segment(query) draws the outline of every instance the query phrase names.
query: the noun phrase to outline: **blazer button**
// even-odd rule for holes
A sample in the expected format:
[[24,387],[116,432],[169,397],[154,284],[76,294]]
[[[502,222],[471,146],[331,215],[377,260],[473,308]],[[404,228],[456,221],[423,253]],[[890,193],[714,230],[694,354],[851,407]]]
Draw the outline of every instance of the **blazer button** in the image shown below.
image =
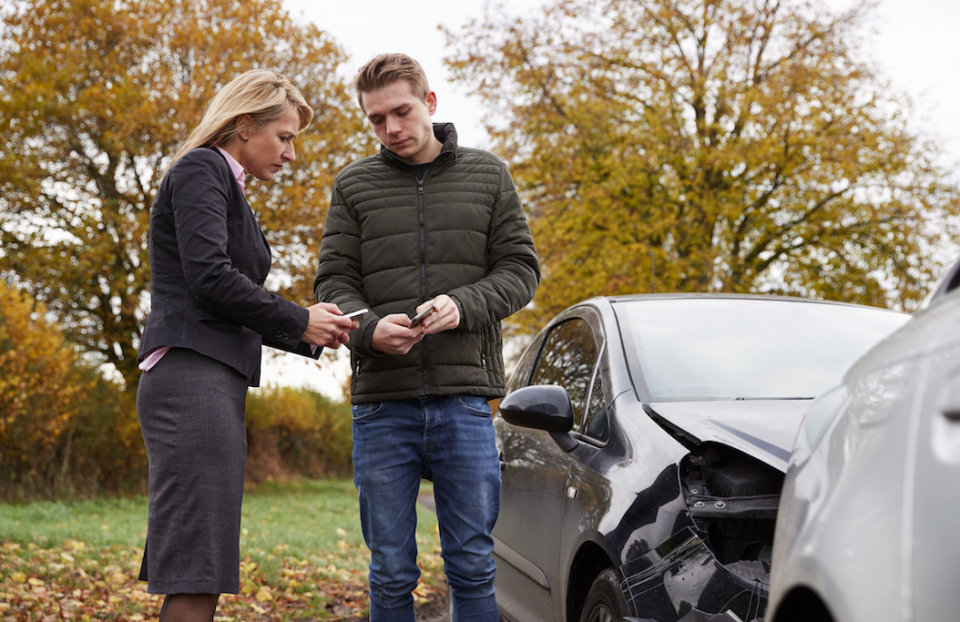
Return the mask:
[[278,330],[275,334],[276,338],[281,339],[285,339],[285,333],[282,333],[284,332]]
[[285,332],[283,333],[282,334],[282,339],[284,340],[288,340],[289,338],[289,334]]

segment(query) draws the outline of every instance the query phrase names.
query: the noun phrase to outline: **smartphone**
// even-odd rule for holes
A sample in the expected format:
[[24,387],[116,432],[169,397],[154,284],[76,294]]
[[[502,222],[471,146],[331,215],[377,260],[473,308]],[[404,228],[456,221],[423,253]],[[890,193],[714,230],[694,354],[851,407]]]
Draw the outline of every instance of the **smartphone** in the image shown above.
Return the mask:
[[361,321],[365,318],[368,313],[368,309],[359,309],[361,310],[354,311],[343,315],[344,318],[352,318],[358,320],[356,321]]
[[411,322],[410,327],[414,327],[420,324],[424,319],[429,314],[434,311],[434,306],[435,305],[431,304],[411,318]]

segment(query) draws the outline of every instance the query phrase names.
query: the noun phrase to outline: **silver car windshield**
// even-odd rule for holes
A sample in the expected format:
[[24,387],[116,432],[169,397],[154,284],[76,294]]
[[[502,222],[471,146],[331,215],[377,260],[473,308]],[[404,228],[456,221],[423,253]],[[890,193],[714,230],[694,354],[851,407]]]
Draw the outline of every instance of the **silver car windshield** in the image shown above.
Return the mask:
[[654,401],[714,399],[806,399],[815,397],[837,384],[848,367],[871,347],[908,321],[909,315],[873,308],[770,299],[704,298],[654,299],[618,302],[615,307],[634,384],[646,384],[646,392],[638,385],[638,394],[648,393]]

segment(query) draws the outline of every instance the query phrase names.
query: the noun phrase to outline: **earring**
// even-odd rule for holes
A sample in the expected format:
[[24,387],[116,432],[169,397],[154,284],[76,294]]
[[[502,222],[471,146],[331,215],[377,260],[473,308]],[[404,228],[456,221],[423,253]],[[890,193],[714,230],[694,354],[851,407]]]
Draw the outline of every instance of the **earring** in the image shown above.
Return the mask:
[[248,140],[248,136],[244,135],[241,135],[241,137],[243,141],[247,141]]

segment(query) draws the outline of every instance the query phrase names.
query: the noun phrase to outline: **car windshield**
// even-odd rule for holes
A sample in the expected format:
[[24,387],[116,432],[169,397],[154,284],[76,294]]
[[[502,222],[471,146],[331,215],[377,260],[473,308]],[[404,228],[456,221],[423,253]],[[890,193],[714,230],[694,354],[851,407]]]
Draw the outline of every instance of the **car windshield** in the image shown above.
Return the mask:
[[871,347],[909,320],[909,315],[873,308],[770,299],[730,299],[705,297],[619,301],[614,305],[635,385],[644,384],[653,401],[670,401],[712,399],[805,399],[815,397],[838,383],[847,368]]

